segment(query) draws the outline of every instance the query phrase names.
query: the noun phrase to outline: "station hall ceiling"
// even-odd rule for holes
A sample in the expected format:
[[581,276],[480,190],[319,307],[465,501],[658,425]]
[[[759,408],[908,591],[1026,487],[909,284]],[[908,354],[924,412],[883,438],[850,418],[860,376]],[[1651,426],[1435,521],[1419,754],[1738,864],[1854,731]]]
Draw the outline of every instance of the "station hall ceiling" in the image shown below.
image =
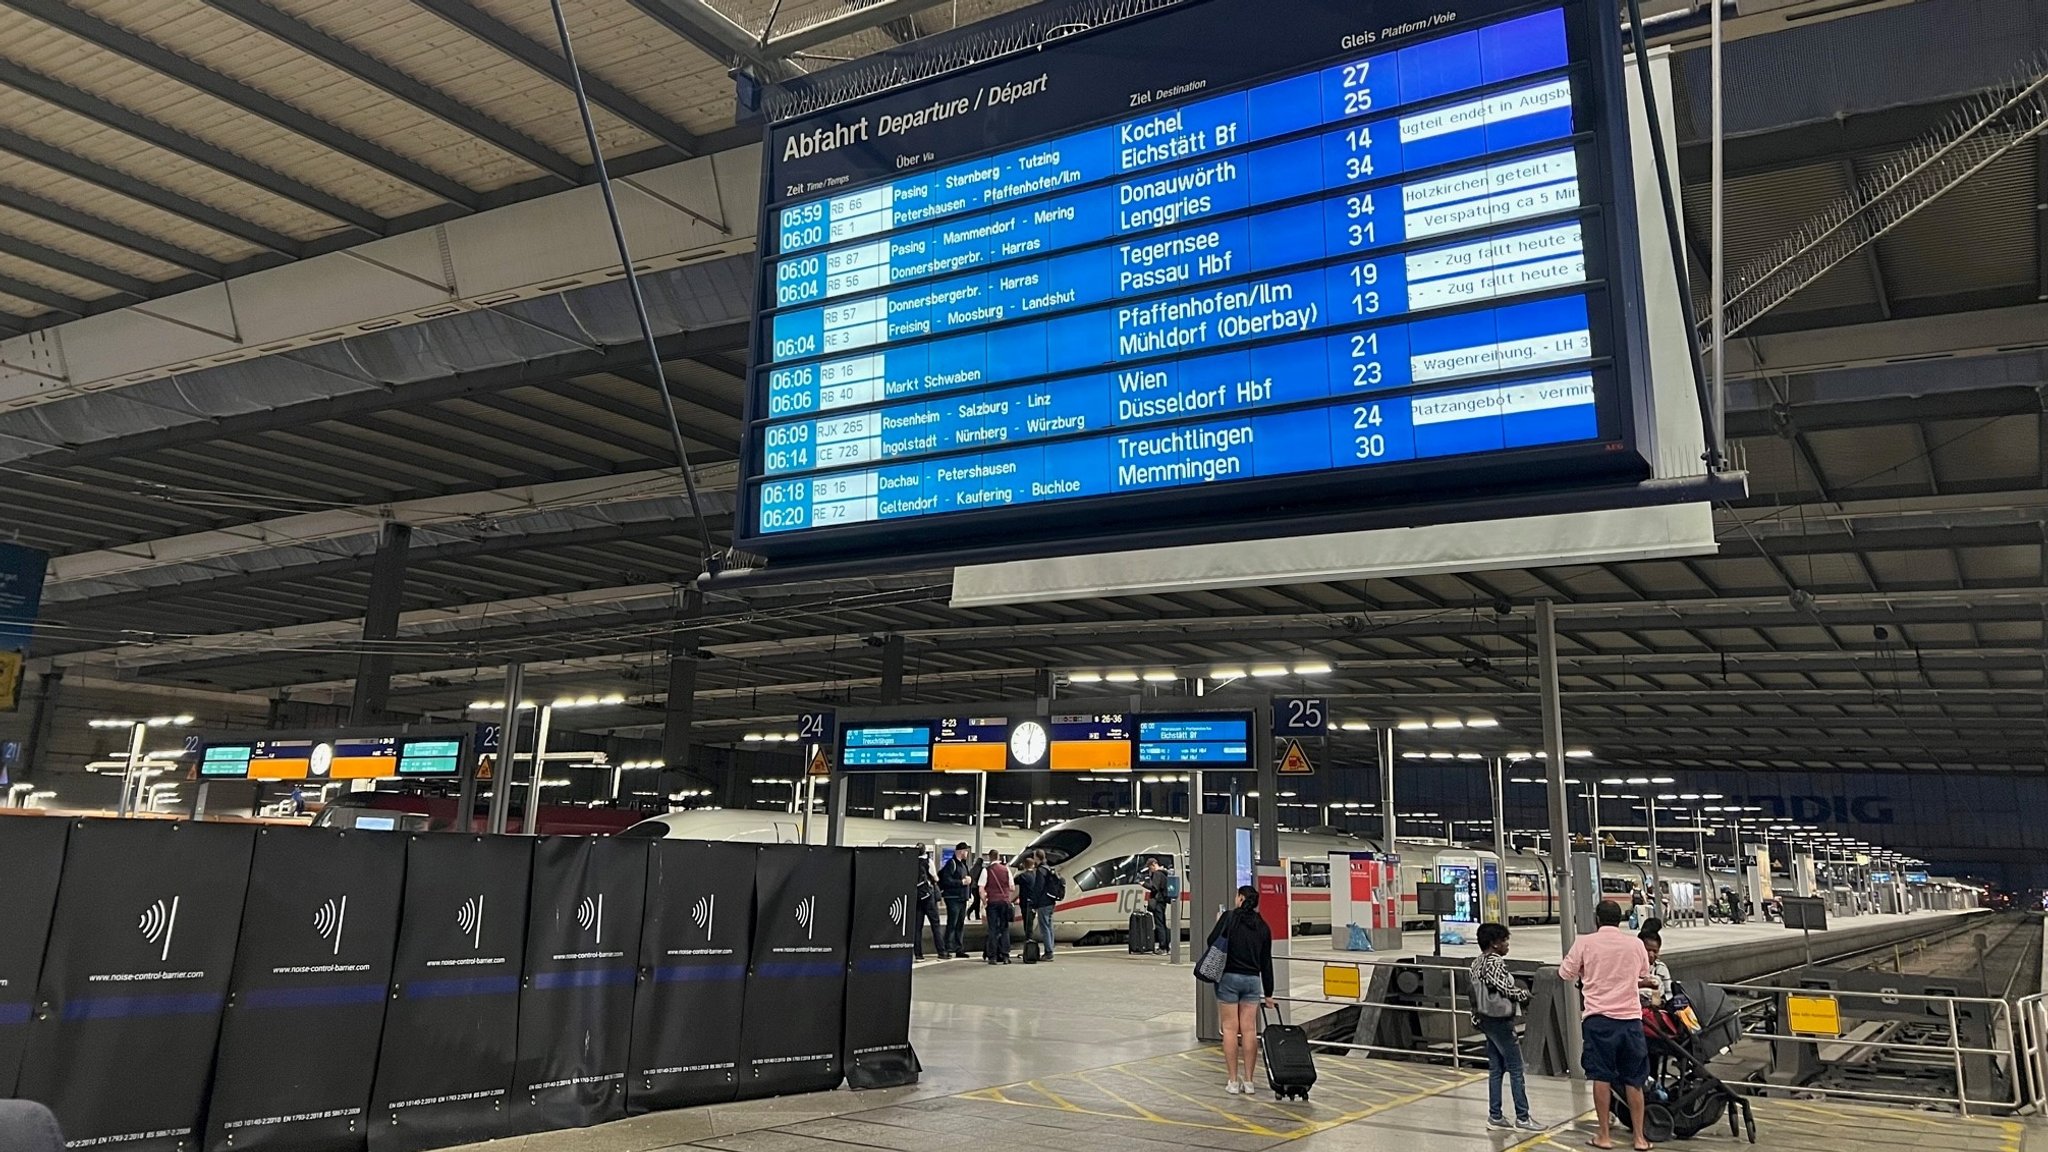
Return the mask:
[[[1529,744],[1537,721],[1530,606],[1540,596],[1558,603],[1568,731],[1612,759],[1667,767],[2043,773],[2048,734],[2048,421],[2042,413],[2048,374],[2048,154],[2034,135],[1775,308],[1732,346],[1730,436],[1751,495],[1715,512],[1720,553],[1698,558],[953,610],[943,572],[712,596],[701,620],[681,622],[682,589],[704,564],[650,370],[635,343],[556,340],[604,303],[565,298],[509,306],[466,321],[519,354],[398,386],[367,368],[346,387],[286,388],[301,373],[383,363],[404,345],[361,338],[245,364],[249,410],[206,416],[95,425],[69,399],[0,418],[0,529],[59,558],[36,645],[37,669],[81,678],[305,700],[347,700],[381,519],[412,523],[391,706],[446,715],[493,693],[504,662],[524,660],[534,696],[623,691],[627,704],[578,712],[575,727],[636,737],[659,734],[670,647],[687,631],[699,646],[698,736],[730,742],[812,704],[877,699],[884,635],[904,636],[909,699],[962,705],[1030,692],[1047,673],[1168,669],[1191,676],[1261,658],[1328,661],[1334,671],[1302,682],[1360,720],[1490,715],[1503,724],[1458,746],[1492,753]],[[0,0],[0,337],[19,335],[576,187],[593,178],[544,3],[484,0]],[[1731,269],[1760,258],[1986,89],[2038,64],[2048,4],[1921,1],[1798,25],[1782,17],[1729,46],[1728,256]],[[565,0],[615,175],[739,147],[759,132],[734,126],[732,66],[789,76],[999,16],[1018,4]],[[660,349],[716,546],[727,544],[747,359],[748,257],[651,275],[672,312]],[[1707,211],[1703,53],[1692,35],[1674,37],[1674,120],[1693,284],[1703,284]],[[1918,51],[1933,26],[1970,33],[1938,61]],[[1881,91],[1852,62],[1875,58],[1896,80]],[[180,541],[241,538],[188,557]]]

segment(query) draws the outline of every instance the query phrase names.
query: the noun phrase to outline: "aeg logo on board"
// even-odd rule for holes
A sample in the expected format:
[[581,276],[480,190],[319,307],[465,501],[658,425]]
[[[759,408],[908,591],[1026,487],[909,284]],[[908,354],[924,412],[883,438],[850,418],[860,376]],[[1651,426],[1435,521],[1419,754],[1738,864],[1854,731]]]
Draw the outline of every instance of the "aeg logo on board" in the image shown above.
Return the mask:
[[332,939],[333,944],[333,954],[338,956],[341,947],[348,897],[344,894],[339,900],[329,899],[317,909],[313,917],[315,929],[322,940]]
[[161,943],[160,961],[167,961],[173,938],[181,897],[174,895],[168,905],[160,898],[143,910],[139,918],[138,929],[149,944],[154,945]]
[[484,895],[480,893],[466,900],[457,911],[457,922],[463,934],[471,938],[473,949],[481,949],[481,933],[484,922]]
[[816,896],[805,896],[798,902],[795,908],[795,917],[800,926],[804,928],[807,940],[814,940]]
[[595,932],[595,943],[601,944],[603,935],[603,921],[604,895],[600,892],[594,899],[586,894],[577,905],[576,920],[580,928],[586,932]]

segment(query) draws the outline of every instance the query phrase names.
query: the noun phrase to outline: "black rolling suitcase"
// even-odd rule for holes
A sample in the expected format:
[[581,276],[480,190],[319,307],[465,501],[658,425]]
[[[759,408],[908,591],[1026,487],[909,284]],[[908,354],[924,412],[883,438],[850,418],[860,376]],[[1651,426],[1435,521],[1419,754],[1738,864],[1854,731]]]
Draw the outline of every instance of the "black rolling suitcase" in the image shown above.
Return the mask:
[[1152,952],[1156,942],[1156,934],[1153,915],[1148,911],[1137,911],[1130,916],[1128,934],[1128,948],[1131,953],[1144,954]]
[[[1306,1101],[1317,1076],[1308,1036],[1302,1027],[1283,1024],[1276,1010],[1274,1022],[1265,1025],[1262,1045],[1270,1086],[1277,1100],[1292,1098]],[[1264,1021],[1265,1011],[1262,1006],[1260,1018]]]

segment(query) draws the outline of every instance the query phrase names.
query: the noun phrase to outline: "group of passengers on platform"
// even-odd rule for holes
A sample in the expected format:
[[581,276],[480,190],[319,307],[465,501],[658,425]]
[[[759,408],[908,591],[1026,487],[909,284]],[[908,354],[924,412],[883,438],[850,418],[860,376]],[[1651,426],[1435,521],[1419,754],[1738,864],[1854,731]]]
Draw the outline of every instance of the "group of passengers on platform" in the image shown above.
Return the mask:
[[[944,863],[934,870],[929,852],[920,858],[918,886],[919,929],[915,935],[915,959],[924,959],[923,926],[929,923],[938,960],[965,957],[964,928],[969,919],[982,918],[986,928],[982,959],[989,964],[1011,963],[1012,924],[1021,918],[1023,933],[1038,962],[1049,962],[1054,958],[1053,910],[1066,893],[1065,882],[1043,852],[1025,852],[1012,867],[996,849],[978,855],[964,842],[957,844]],[[946,920],[941,929],[938,904],[943,900]]]
[[[1612,1149],[1613,1093],[1618,1086],[1626,1097],[1635,1150],[1646,1151],[1644,1089],[1650,1073],[1648,1046],[1642,1022],[1644,1007],[1664,1004],[1674,991],[1671,971],[1661,960],[1661,922],[1653,917],[1643,922],[1640,932],[1632,937],[1620,927],[1626,915],[1619,903],[1606,899],[1595,908],[1597,931],[1577,939],[1559,966],[1559,978],[1579,985],[1582,1001],[1582,1070],[1593,1087],[1598,1132],[1589,1145],[1596,1149]],[[1527,1097],[1524,1063],[1514,1023],[1532,996],[1511,975],[1504,961],[1510,946],[1510,930],[1500,923],[1486,923],[1477,931],[1481,955],[1469,966],[1475,1022],[1485,1039],[1489,1073],[1489,1128],[1544,1131],[1547,1127],[1532,1117]],[[1503,1111],[1502,1079],[1509,1081],[1516,1116],[1510,1121]]]

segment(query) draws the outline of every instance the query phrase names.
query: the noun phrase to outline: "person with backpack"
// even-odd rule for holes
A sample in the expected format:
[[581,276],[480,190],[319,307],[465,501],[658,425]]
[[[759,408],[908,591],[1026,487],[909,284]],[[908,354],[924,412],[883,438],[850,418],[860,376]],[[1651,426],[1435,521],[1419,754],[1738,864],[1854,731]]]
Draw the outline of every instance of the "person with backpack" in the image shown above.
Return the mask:
[[[1476,930],[1480,953],[1469,967],[1470,990],[1475,1006],[1473,1020],[1485,1039],[1489,1078],[1488,1128],[1535,1132],[1548,1130],[1532,1118],[1526,1091],[1525,1065],[1515,1030],[1516,1016],[1532,997],[1514,981],[1503,960],[1509,951],[1510,929],[1499,923],[1487,922]],[[1511,1124],[1502,1110],[1502,1077],[1510,1080],[1516,1115]]]
[[938,959],[948,959],[947,938],[941,928],[938,909],[939,882],[932,869],[930,852],[920,854],[916,887],[917,913],[912,935],[915,948],[914,959],[924,959],[922,939],[924,928],[928,922],[932,934],[935,953]]
[[1038,909],[1037,933],[1034,938],[1040,941],[1042,948],[1042,960],[1049,962],[1054,958],[1054,915],[1059,901],[1067,896],[1065,880],[1055,870],[1042,851],[1038,856],[1038,869],[1041,875],[1041,902]]
[[984,958],[988,964],[1008,964],[1010,960],[1010,926],[1015,905],[1016,893],[1009,868],[1002,862],[1000,851],[990,850],[982,875],[981,890],[986,913],[987,935]]
[[1204,947],[1220,946],[1226,955],[1223,971],[1214,984],[1219,1007],[1219,1022],[1228,1079],[1225,1091],[1231,1094],[1253,1094],[1253,1074],[1257,1066],[1260,1005],[1274,1006],[1275,969],[1272,953],[1272,930],[1258,911],[1259,895],[1250,884],[1238,888],[1238,906],[1224,912],[1207,937]]
[[1154,937],[1152,951],[1162,953],[1168,950],[1167,910],[1169,906],[1169,888],[1172,882],[1170,875],[1159,858],[1155,856],[1148,859],[1146,872],[1141,881],[1147,907],[1153,918]]
[[1030,964],[1043,957],[1033,957],[1041,948],[1036,943],[1036,920],[1042,896],[1043,877],[1037,866],[1036,853],[1026,853],[1018,858],[1012,875],[1016,891],[1016,907],[1025,941],[1025,961]]
[[938,873],[939,890],[946,909],[946,928],[943,943],[939,951],[942,958],[964,956],[963,933],[970,893],[975,883],[974,866],[969,845],[962,841],[956,847]]

